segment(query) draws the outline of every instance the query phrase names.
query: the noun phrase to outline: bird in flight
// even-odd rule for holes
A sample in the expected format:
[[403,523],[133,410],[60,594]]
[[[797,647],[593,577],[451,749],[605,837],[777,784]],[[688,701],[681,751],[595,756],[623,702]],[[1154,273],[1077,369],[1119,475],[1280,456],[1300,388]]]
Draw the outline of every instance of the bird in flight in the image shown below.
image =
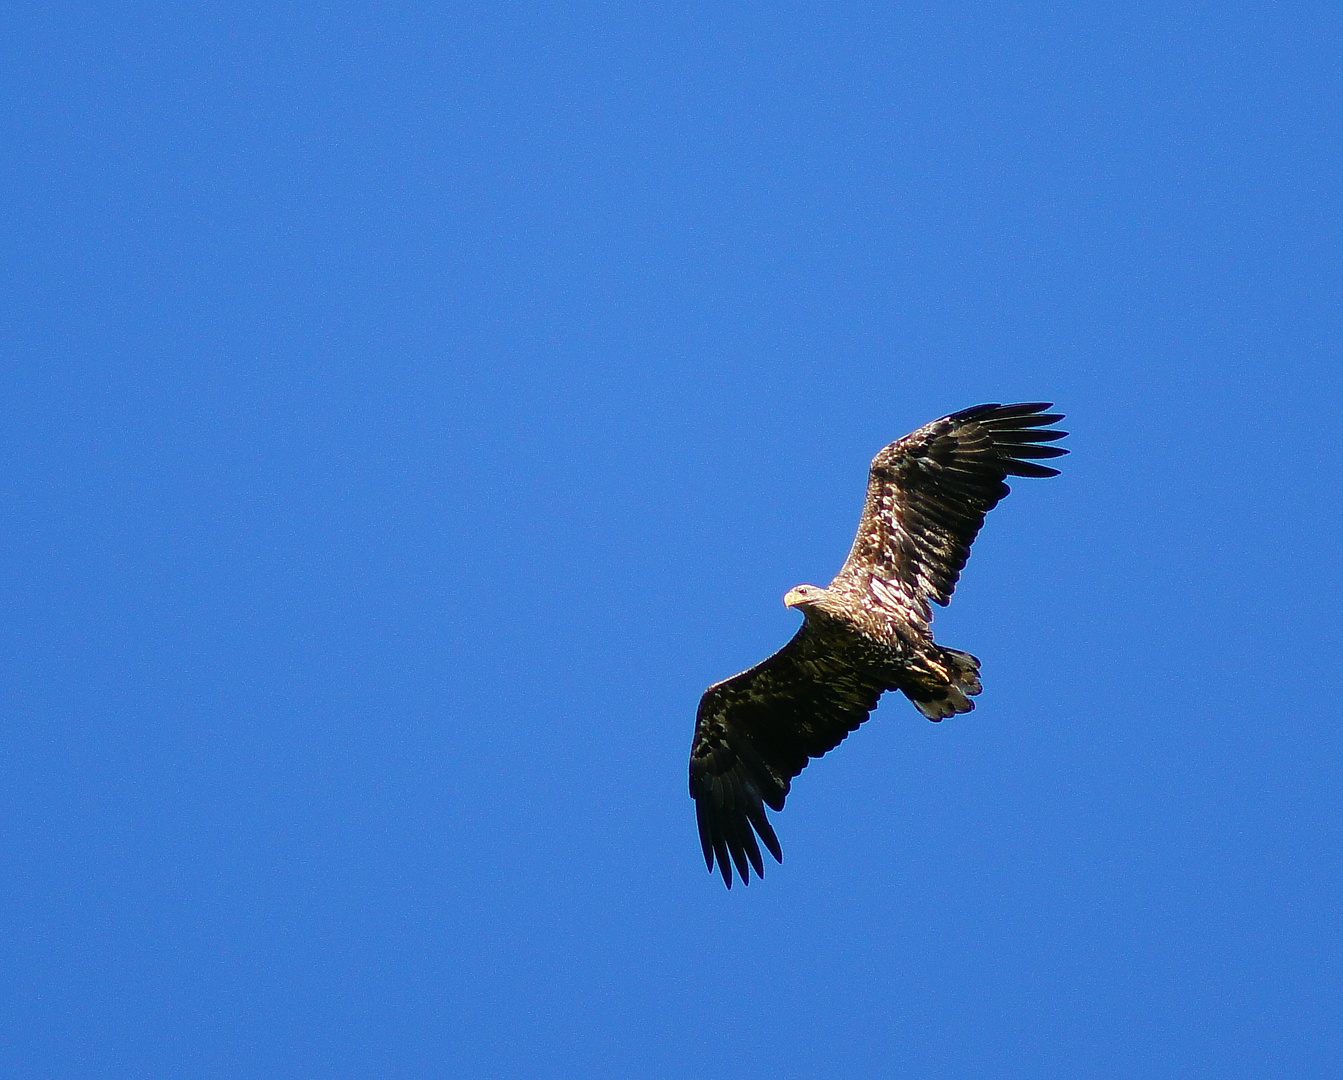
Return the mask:
[[700,701],[690,761],[690,784],[705,861],[731,889],[734,867],[745,884],[752,869],[763,878],[763,862],[757,838],[780,863],[781,847],[764,809],[782,810],[792,782],[812,758],[826,754],[868,718],[884,691],[899,690],[933,722],[971,710],[982,688],[977,657],[938,645],[932,637],[930,601],[947,605],[988,511],[1009,493],[1006,476],[1051,477],[1059,470],[1035,462],[1068,453],[1050,444],[1068,433],[1049,426],[1064,418],[1049,403],[981,404],[934,421],[882,449],[871,463],[865,508],[848,559],[827,588],[801,584],[787,593],[783,603],[804,613],[804,623],[789,643],[759,665],[710,687]]

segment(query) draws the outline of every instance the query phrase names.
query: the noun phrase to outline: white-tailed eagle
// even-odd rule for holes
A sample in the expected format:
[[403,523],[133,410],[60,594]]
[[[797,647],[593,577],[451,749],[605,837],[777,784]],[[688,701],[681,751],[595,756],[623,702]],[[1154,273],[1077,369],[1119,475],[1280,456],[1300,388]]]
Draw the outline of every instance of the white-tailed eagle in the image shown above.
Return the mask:
[[939,419],[882,449],[871,464],[866,504],[848,560],[827,588],[801,584],[784,596],[785,605],[801,609],[805,621],[788,645],[755,667],[710,687],[700,702],[690,762],[690,793],[695,801],[703,853],[710,872],[716,866],[730,889],[734,867],[744,883],[764,869],[756,836],[779,862],[782,850],[764,810],[782,810],[791,782],[812,758],[826,754],[868,718],[884,691],[900,690],[932,721],[974,709],[973,696],[980,693],[979,662],[973,655],[939,646],[932,638],[930,601],[947,605],[986,515],[1009,491],[1006,476],[1050,477],[1059,471],[1030,460],[1057,457],[1067,451],[1047,444],[1068,434],[1050,426],[1063,418],[1048,403],[983,404]]

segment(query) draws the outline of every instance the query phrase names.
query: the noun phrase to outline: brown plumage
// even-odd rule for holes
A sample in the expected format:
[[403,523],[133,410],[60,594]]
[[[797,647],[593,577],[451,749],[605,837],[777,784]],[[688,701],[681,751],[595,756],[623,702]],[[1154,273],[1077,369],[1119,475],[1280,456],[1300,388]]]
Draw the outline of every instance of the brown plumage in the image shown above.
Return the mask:
[[1046,403],[980,405],[939,419],[884,448],[872,462],[865,508],[849,558],[827,589],[805,584],[787,593],[785,604],[802,609],[805,622],[791,641],[771,657],[747,671],[709,687],[700,703],[690,763],[690,785],[706,864],[731,888],[734,864],[743,883],[764,871],[758,840],[781,862],[781,848],[764,809],[782,810],[792,780],[810,761],[834,748],[869,716],[886,690],[901,690],[931,721],[971,710],[981,688],[978,659],[933,642],[930,601],[947,605],[987,512],[1009,493],[1005,476],[1048,477],[1059,471],[1030,460],[1061,456],[1064,449],[1046,445],[1068,433],[1047,426],[1063,418]]

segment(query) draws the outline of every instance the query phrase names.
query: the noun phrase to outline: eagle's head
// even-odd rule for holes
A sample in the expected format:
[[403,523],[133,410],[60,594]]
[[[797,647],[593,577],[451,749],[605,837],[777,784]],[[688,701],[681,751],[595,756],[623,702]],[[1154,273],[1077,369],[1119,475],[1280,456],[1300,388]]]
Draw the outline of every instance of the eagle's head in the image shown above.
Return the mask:
[[821,606],[823,602],[830,594],[827,589],[813,585],[805,584],[791,589],[784,597],[784,605],[791,608],[801,608],[805,612],[810,607]]

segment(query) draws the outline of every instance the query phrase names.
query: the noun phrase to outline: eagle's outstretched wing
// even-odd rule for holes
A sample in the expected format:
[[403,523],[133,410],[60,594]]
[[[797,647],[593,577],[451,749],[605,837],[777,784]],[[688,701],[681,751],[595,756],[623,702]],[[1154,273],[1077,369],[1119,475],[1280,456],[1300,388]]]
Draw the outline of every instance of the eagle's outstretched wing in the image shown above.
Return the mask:
[[715,861],[726,884],[731,887],[733,862],[743,882],[749,882],[749,867],[763,877],[763,863],[755,833],[778,862],[783,860],[780,846],[763,808],[782,809],[793,777],[802,771],[810,758],[824,755],[867,719],[888,685],[846,663],[805,623],[792,640],[774,655],[749,670],[708,688],[700,702],[690,763],[690,793],[696,802],[699,833],[707,866],[712,871]]
[[1068,432],[1046,428],[1064,416],[1047,412],[1051,403],[982,404],[936,420],[884,448],[872,462],[865,508],[851,553],[831,586],[868,594],[877,604],[926,626],[932,618],[928,600],[947,605],[987,513],[1010,491],[1005,476],[1051,477],[1059,471],[1028,459],[1054,458],[1068,451],[1044,444],[1064,437]]

